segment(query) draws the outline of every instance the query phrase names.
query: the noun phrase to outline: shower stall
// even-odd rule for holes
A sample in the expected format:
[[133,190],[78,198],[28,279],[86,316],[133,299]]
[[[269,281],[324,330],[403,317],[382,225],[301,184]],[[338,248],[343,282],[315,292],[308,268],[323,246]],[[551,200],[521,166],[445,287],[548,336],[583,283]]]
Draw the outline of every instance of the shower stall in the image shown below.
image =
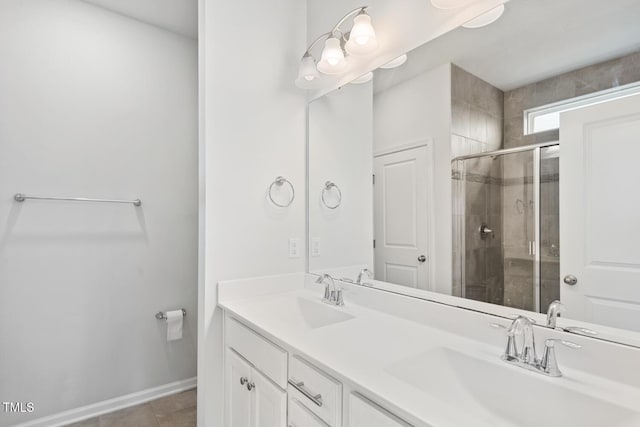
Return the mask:
[[457,157],[452,160],[454,233],[453,252],[453,294],[466,298],[534,311],[545,311],[548,304],[559,297],[559,142],[550,142]]

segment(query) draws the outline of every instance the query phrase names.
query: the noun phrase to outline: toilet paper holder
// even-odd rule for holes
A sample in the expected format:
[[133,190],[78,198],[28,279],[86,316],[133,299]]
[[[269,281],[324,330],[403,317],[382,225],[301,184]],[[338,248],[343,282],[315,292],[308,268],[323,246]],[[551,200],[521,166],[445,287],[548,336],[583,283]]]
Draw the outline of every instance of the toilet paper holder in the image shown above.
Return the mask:
[[[159,320],[164,320],[167,318],[165,312],[160,311],[155,314],[155,318]],[[183,317],[186,317],[187,313],[185,309],[181,309],[182,313],[183,313]]]

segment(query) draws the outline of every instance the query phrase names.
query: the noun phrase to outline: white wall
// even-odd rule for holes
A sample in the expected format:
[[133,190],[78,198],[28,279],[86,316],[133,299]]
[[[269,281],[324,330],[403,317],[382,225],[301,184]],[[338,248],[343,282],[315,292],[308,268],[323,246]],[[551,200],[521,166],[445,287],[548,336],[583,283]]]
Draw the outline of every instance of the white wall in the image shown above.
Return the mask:
[[[316,100],[309,105],[309,165],[309,231],[311,239],[320,238],[320,255],[309,257],[309,270],[315,272],[328,272],[333,275],[341,267],[354,266],[354,272],[341,270],[341,276],[352,277],[363,268],[373,269],[373,187],[372,183],[373,165],[373,102],[372,83],[348,86]],[[342,201],[337,209],[329,209],[323,205],[321,197],[323,186],[327,180],[337,183],[342,193]],[[335,190],[326,193],[326,198],[331,204],[337,201]]]
[[429,71],[425,72],[416,77],[400,83],[374,95],[373,109],[374,141],[374,153],[429,139],[433,140],[434,154],[433,186],[434,190],[434,219],[433,254],[430,258],[431,266],[434,270],[435,291],[450,294],[452,275],[452,208],[451,189],[451,148],[450,138],[451,116],[451,64],[446,64]]
[[[291,272],[303,272],[305,268],[305,170],[306,106],[305,94],[294,86],[299,59],[305,47],[306,23],[306,2],[298,0],[276,0],[267,2],[231,0],[200,0],[200,6],[201,82],[204,97],[201,101],[201,153],[204,159],[201,170],[206,217],[202,226],[204,271],[199,291],[202,310],[200,318],[198,382],[199,426],[223,427],[221,312],[216,306],[217,282],[221,280]],[[289,208],[276,208],[267,201],[267,188],[279,174],[294,183],[297,198]],[[301,239],[300,258],[288,258],[288,239],[292,237]]]
[[[3,0],[0,4],[0,256],[0,401],[34,401],[36,412],[22,416],[0,415],[0,425],[4,426],[192,377],[196,374],[197,166],[197,61],[196,42],[75,0]],[[16,191],[29,194],[142,199],[143,206],[62,202],[12,201]],[[188,309],[184,340],[166,343],[165,326],[153,317],[156,311],[181,307]]]

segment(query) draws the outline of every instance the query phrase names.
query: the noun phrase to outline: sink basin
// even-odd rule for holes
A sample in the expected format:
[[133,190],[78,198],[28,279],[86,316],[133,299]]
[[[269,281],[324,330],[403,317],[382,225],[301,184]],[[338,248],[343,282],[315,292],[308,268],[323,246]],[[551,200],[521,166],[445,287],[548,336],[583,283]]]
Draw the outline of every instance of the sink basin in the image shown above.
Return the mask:
[[435,348],[418,356],[393,365],[386,370],[396,378],[417,388],[444,403],[459,403],[459,409],[491,426],[500,427],[512,426],[525,427],[541,426],[628,427],[640,425],[640,413],[563,386],[564,381],[573,381],[567,378],[549,378],[509,366],[500,361],[498,355],[496,363],[470,356],[449,348]]
[[294,299],[287,299],[284,305],[282,301],[274,302],[278,307],[265,307],[271,312],[275,318],[288,324],[298,325],[310,329],[314,329],[346,321],[355,317],[345,312],[341,308],[331,306],[321,302],[299,297]]

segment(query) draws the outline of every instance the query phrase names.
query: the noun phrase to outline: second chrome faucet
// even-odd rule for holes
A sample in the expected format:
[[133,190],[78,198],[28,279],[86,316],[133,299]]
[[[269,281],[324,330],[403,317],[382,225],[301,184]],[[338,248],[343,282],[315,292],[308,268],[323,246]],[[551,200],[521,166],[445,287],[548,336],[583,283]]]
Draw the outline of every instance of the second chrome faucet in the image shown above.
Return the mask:
[[[502,358],[505,362],[550,376],[559,378],[562,374],[558,367],[555,352],[555,344],[559,343],[570,348],[580,348],[581,346],[569,341],[553,339],[546,339],[544,351],[542,358],[538,358],[536,351],[534,330],[532,321],[524,316],[518,316],[513,321],[509,328],[507,328],[507,343],[505,351]],[[522,343],[519,349],[516,341],[519,336]]]
[[328,274],[324,274],[319,276],[315,283],[325,283],[325,287],[323,299],[323,302],[333,305],[340,306],[344,306],[343,294],[343,290],[336,287],[334,279]]

